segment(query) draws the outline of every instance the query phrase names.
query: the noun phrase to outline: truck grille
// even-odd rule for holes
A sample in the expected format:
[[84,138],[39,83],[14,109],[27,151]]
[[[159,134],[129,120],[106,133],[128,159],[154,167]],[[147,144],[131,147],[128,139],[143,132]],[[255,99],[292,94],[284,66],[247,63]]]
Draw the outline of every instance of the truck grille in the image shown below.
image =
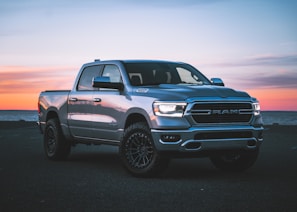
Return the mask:
[[250,121],[253,115],[253,108],[251,103],[219,103],[216,102],[212,103],[197,103],[193,105],[190,112],[192,116],[192,117],[196,123],[237,123],[241,122],[242,123],[246,123]]

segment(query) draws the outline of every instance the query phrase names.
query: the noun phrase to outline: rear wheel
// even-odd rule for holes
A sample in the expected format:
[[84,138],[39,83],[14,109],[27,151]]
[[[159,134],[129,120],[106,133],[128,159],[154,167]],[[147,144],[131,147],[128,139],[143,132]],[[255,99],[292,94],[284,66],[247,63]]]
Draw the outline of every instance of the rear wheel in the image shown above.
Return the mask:
[[56,118],[52,118],[54,119],[49,119],[46,124],[44,135],[44,150],[46,155],[48,159],[53,160],[63,160],[67,158],[70,152],[71,148],[70,142],[65,139],[62,133],[62,131],[60,127],[59,120]]
[[230,152],[226,152],[222,154],[218,155],[212,156],[210,158],[213,164],[218,168],[225,171],[241,172],[251,167],[256,161],[259,153],[259,149],[256,149],[256,150],[240,152],[233,152],[235,151]]
[[124,166],[132,175],[139,177],[151,177],[161,173],[168,165],[169,159],[158,152],[154,146],[154,142],[150,133],[150,131],[146,124],[142,122],[138,122],[131,125],[125,130],[122,142],[119,149],[119,153]]

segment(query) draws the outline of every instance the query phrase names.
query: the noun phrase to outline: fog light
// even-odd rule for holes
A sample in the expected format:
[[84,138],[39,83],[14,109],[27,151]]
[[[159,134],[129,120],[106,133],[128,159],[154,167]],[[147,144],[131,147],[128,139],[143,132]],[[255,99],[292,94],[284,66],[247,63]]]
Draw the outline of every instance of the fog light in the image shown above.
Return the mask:
[[261,139],[259,140],[263,139],[263,132],[260,132],[258,136],[258,139]]
[[249,140],[247,143],[247,145],[251,147],[252,146],[256,146],[256,141],[254,140]]
[[165,142],[176,142],[180,140],[182,138],[178,135],[162,135],[161,138],[162,141]]
[[189,142],[191,143],[188,143],[185,145],[186,149],[190,149],[188,150],[193,149],[199,149],[201,147],[201,143],[199,142]]

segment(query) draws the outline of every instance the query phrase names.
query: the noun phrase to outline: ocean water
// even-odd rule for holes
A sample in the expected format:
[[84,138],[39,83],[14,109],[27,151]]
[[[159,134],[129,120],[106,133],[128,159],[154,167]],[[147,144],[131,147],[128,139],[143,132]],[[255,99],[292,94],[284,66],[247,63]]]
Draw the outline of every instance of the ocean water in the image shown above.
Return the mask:
[[297,125],[297,111],[261,111],[264,124],[269,125],[273,124],[288,125]]
[[32,110],[0,110],[0,121],[21,121],[19,120],[28,121],[38,121],[38,111]]
[[[282,125],[297,125],[297,111],[289,112],[291,111],[261,111],[263,119],[265,125],[277,124]],[[0,121],[21,121],[19,120],[28,121],[38,121],[38,112],[34,110],[0,110]]]

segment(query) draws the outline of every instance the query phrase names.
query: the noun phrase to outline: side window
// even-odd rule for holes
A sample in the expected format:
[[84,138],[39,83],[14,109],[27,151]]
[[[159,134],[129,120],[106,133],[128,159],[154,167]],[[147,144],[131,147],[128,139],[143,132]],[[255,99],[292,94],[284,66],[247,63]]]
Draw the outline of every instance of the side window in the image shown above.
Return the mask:
[[100,66],[89,66],[91,67],[86,67],[83,71],[80,78],[78,83],[77,90],[81,91],[85,91],[98,90],[98,89],[93,87],[92,84],[92,79],[97,76],[99,76],[100,68]]
[[116,82],[114,83],[121,82],[122,82],[121,76],[119,68],[115,65],[106,65],[104,68],[102,75],[103,76],[105,77],[109,77],[110,78],[110,82]]

